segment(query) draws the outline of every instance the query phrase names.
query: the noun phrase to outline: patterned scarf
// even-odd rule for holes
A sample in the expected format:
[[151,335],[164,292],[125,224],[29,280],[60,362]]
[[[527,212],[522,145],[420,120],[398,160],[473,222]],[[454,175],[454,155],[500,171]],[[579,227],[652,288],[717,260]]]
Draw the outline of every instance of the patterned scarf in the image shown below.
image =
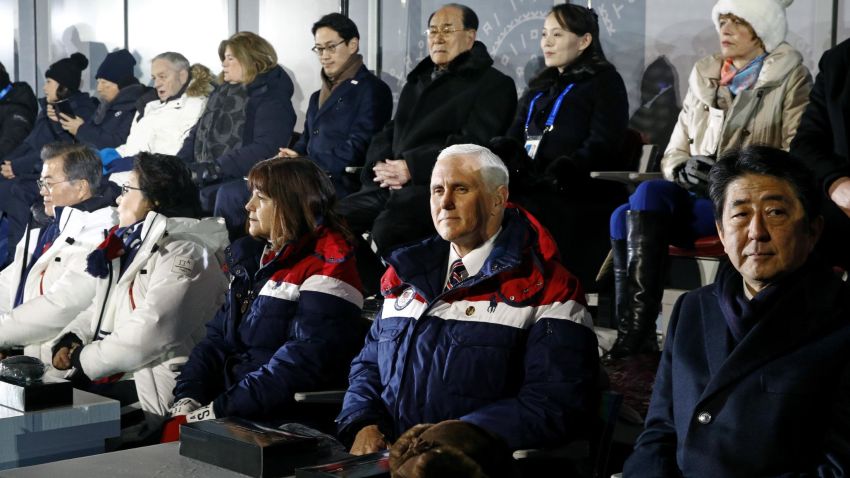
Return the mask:
[[724,62],[721,68],[721,76],[720,85],[728,87],[732,95],[736,96],[742,91],[751,88],[756,82],[758,78],[766,56],[766,52],[753,60],[741,69],[736,69],[731,58],[727,58]]
[[132,225],[121,228],[117,226],[113,227],[104,241],[91,253],[87,257],[87,263],[86,272],[95,277],[100,278],[106,278],[109,274],[109,264],[116,258],[121,258],[120,273],[123,273],[132,258],[128,257],[125,261],[125,254],[133,253],[137,250],[141,243],[140,237],[142,220]]

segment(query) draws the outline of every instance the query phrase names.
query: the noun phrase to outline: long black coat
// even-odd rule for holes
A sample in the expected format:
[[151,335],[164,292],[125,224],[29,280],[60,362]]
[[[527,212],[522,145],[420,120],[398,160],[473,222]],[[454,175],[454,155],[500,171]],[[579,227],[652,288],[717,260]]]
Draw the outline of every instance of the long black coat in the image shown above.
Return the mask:
[[850,38],[824,53],[819,63],[819,72],[810,96],[810,102],[803,115],[791,146],[791,152],[806,162],[815,172],[826,190],[836,178],[843,176],[850,176],[850,150],[848,143],[850,136],[850,52]]
[[[435,65],[428,56],[412,70],[401,93],[395,117],[378,133],[372,138],[361,179],[365,187],[375,187],[373,168],[377,162],[387,159],[405,159],[411,174],[413,186],[428,186],[432,169],[440,150],[450,145],[468,143],[487,145],[492,137],[502,135],[510,125],[516,105],[516,89],[512,79],[492,67],[493,61],[483,44],[476,41],[470,51],[461,54],[449,64],[448,71],[432,81],[431,76]],[[407,186],[398,192],[402,195],[411,187]]]
[[[850,109],[850,40],[846,40],[824,53],[819,63],[819,72],[810,95],[810,102],[801,119],[796,135],[791,144],[791,153],[798,157],[814,171],[825,193],[837,178],[850,175]],[[829,260],[831,264],[850,268],[850,250],[847,246],[847,240],[850,236],[850,218],[830,200],[826,199],[824,206],[825,228],[818,246],[820,253]]]
[[32,130],[38,110],[38,105],[32,89],[26,82],[14,82],[11,89],[0,101],[0,159],[4,158],[22,142]]
[[581,73],[573,74],[568,70],[559,76],[557,68],[548,68],[532,82],[529,89],[521,98],[508,136],[524,144],[526,140],[525,126],[531,101],[539,92],[543,95],[535,102],[528,131],[529,136],[540,135],[557,98],[568,85],[574,85],[564,97],[551,131],[543,135],[532,165],[532,173],[537,179],[547,176],[563,185],[570,197],[584,197],[591,202],[609,199],[612,194],[624,195],[623,186],[609,181],[591,180],[588,175],[592,171],[624,170],[628,166],[622,150],[628,124],[628,97],[622,77],[611,65],[592,68],[583,68]]
[[[718,283],[682,295],[674,308],[646,422],[646,427],[625,467],[624,477],[687,477],[847,476],[850,471],[850,287],[835,277],[830,268],[810,262],[773,301],[766,303],[751,331],[735,347],[718,301]],[[717,280],[741,281],[741,277],[731,268]]]

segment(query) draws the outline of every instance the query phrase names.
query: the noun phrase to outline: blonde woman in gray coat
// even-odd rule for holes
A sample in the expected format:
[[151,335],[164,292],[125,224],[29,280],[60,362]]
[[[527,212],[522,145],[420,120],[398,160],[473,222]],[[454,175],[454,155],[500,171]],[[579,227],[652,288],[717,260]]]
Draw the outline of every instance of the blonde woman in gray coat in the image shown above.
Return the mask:
[[628,201],[612,214],[610,227],[615,288],[615,313],[618,326],[618,338],[604,359],[609,363],[637,353],[658,351],[654,325],[660,309],[668,243],[691,248],[696,238],[716,234],[713,207],[707,198],[708,172],[717,158],[725,152],[751,144],[765,145],[788,150],[808,101],[812,83],[810,72],[802,63],[802,55],[785,41],[786,26],[785,8],[794,0],[719,0],[711,12],[719,36],[720,52],[702,59],[696,63],[689,77],[689,86],[678,121],[662,160],[664,179],[642,183]]

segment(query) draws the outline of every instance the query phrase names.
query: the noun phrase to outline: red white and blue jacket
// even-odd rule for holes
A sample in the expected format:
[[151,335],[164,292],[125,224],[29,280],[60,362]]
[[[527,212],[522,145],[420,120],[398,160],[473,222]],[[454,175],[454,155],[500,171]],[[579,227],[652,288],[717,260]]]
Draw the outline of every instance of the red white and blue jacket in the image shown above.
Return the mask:
[[352,248],[342,235],[321,226],[313,236],[287,245],[273,258],[266,257],[261,267],[264,244],[251,238],[243,238],[233,243],[227,251],[229,269],[233,277],[225,304],[213,320],[207,323],[207,337],[196,346],[178,378],[174,391],[175,401],[188,397],[202,404],[212,403],[215,417],[234,416],[271,421],[290,413],[294,392],[317,390],[340,384],[332,379],[342,377],[362,338],[356,331],[363,300]]
[[598,373],[597,343],[579,282],[557,260],[558,251],[549,233],[521,208],[509,207],[492,251],[479,273],[470,277],[451,290],[443,293],[450,244],[436,236],[418,244],[396,249],[387,260],[392,265],[382,279],[383,308],[373,324],[362,351],[353,362],[342,412],[337,419],[341,437],[350,438],[365,425],[377,424],[392,441],[413,425],[455,418],[474,423],[503,437],[513,449],[566,441],[586,434],[588,420],[594,415]]

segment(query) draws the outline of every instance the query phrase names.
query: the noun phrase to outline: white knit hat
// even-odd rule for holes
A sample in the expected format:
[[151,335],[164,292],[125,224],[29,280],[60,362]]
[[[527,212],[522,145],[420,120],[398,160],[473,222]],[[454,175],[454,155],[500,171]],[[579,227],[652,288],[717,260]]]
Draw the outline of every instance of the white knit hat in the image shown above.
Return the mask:
[[767,52],[773,51],[785,39],[787,26],[785,10],[794,0],[719,0],[712,9],[712,19],[718,32],[720,31],[719,16],[723,14],[730,13],[747,21],[764,44]]

